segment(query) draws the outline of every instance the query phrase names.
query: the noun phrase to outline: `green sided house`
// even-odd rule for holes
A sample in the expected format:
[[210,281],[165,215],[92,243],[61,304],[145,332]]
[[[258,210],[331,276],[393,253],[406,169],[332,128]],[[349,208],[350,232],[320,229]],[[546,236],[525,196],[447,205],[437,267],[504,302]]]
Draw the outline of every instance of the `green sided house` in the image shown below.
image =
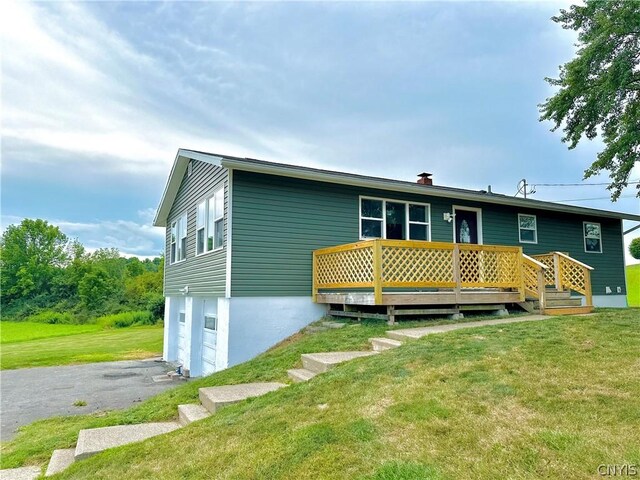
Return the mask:
[[510,304],[554,314],[590,311],[593,306],[626,307],[626,295],[622,219],[640,221],[639,216],[519,198],[492,193],[433,185],[429,174],[422,174],[417,183],[371,177],[179,149],[153,225],[166,228],[164,359],[181,363],[190,376],[206,375],[252,358],[329,311],[346,316],[378,316],[391,320],[402,314],[455,313],[476,309],[498,309]]

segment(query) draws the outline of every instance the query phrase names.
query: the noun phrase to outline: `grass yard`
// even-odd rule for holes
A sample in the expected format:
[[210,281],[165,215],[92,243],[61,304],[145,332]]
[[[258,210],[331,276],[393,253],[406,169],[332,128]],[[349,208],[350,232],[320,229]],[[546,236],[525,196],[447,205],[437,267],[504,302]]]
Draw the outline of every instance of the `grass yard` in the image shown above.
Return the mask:
[[0,355],[0,365],[2,369],[8,369],[120,360],[144,358],[160,354],[162,350],[163,330],[161,326],[133,327],[118,329],[104,329],[97,325],[54,325],[20,322],[1,322],[2,340]]
[[0,344],[3,344],[35,340],[43,338],[66,336],[91,332],[100,330],[102,327],[98,325],[70,325],[50,324],[26,322],[20,322],[2,321],[0,324]]
[[[291,479],[354,478],[364,480],[474,479],[515,478],[596,478],[598,464],[640,464],[640,380],[638,376],[640,344],[640,309],[603,310],[590,317],[560,317],[543,321],[463,330],[430,336],[377,356],[353,361],[303,384],[297,384],[265,396],[225,408],[208,419],[178,431],[141,443],[108,451],[77,463],[57,478],[128,479],[166,478]],[[367,338],[383,334],[387,326],[374,322],[314,334],[301,334],[249,362],[170,390],[128,410],[104,414],[50,419],[27,426],[11,442],[2,446],[2,468],[30,464],[45,464],[53,449],[73,447],[79,429],[83,428],[175,418],[178,403],[196,403],[198,387],[255,381],[285,381],[287,369],[300,365],[299,354],[305,352],[367,348]],[[189,455],[176,454],[176,448]]]
[[640,263],[635,265],[630,265],[626,267],[627,282],[628,294],[628,302],[630,306],[636,307],[640,307]]

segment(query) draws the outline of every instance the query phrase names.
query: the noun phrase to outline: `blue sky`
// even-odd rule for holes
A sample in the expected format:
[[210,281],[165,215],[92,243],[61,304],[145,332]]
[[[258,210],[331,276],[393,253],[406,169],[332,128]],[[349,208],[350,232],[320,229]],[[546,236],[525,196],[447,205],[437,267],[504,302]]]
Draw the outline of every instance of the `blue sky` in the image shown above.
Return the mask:
[[[150,224],[178,147],[410,180],[421,171],[433,171],[435,184],[485,189],[490,183],[494,191],[515,195],[517,182],[524,177],[531,183],[577,183],[599,149],[598,140],[569,151],[560,141],[561,134],[538,122],[537,105],[553,92],[542,78],[557,75],[558,66],[573,57],[575,37],[549,19],[568,3],[481,2],[409,3],[200,3],[142,2],[36,3],[3,3],[2,107],[2,225],[28,218],[46,218],[90,248],[117,246],[125,254],[154,255],[162,251],[163,232]],[[603,186],[569,188],[538,188],[535,198],[640,214],[640,204],[631,187],[612,205]],[[631,179],[640,179],[640,169],[636,168]]]

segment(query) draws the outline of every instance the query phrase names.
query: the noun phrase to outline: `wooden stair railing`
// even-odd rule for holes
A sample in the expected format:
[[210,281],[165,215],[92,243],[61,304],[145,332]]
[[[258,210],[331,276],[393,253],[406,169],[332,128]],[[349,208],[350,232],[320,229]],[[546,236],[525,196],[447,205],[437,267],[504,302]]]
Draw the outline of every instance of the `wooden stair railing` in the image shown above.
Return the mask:
[[586,306],[593,306],[591,280],[591,272],[594,268],[571,257],[564,253],[555,251],[546,254],[536,255],[532,255],[533,259],[546,266],[547,268],[544,273],[544,277],[545,285],[552,285],[559,291],[568,290],[572,290],[585,296],[586,302]]
[[525,285],[525,292],[530,297],[537,298],[539,302],[539,309],[541,314],[543,314],[546,306],[546,301],[545,278],[548,267],[544,264],[533,258],[523,253],[523,273]]

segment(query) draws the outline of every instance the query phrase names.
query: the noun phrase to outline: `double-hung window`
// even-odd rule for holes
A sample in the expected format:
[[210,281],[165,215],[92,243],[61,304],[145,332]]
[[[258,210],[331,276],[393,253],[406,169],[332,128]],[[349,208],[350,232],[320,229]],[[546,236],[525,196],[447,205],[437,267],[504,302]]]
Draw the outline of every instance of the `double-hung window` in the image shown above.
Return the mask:
[[185,211],[178,219],[174,220],[171,224],[170,262],[171,264],[186,260],[186,248],[187,226],[187,215]]
[[221,188],[211,197],[198,204],[197,209],[196,236],[196,254],[200,255],[223,247],[224,233],[224,190]]
[[585,252],[590,253],[602,253],[602,248],[601,227],[600,223],[590,222],[583,222],[583,226],[584,242]]
[[518,214],[519,230],[519,243],[537,243],[537,219],[535,215],[525,214]]
[[393,239],[430,240],[430,208],[428,204],[423,204],[365,197],[360,197],[360,237],[364,239],[377,238]]

